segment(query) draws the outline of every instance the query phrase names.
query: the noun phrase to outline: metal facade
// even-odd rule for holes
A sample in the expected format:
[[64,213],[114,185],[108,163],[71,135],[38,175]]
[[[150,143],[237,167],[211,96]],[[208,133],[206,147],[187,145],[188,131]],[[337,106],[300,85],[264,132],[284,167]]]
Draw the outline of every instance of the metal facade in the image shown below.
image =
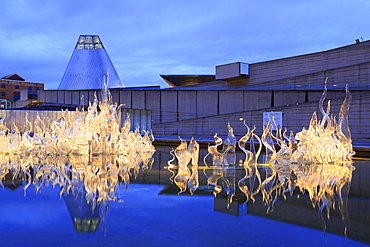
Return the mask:
[[124,87],[100,39],[98,35],[81,35],[76,45],[63,77],[59,86],[58,90],[76,90],[99,89],[103,88],[105,80],[106,82],[107,80],[108,88],[119,88]]

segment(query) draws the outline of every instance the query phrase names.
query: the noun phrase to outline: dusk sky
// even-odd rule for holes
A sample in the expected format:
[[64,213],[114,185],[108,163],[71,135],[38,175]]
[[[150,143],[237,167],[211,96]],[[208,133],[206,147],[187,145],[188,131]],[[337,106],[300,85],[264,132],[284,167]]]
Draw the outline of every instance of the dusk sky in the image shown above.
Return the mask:
[[243,0],[189,0],[185,1],[169,0],[92,0],[88,1],[64,0],[12,0],[1,2],[2,9],[0,24],[0,77],[13,73],[17,73],[28,81],[45,83],[45,89],[56,89],[61,81],[79,35],[99,35],[124,85],[128,87],[158,85],[164,88],[169,86],[160,78],[159,74],[214,74],[216,65],[238,62],[252,63],[321,51],[351,44],[357,39],[370,40],[370,0],[323,0],[319,1],[309,0],[263,0],[259,1]]

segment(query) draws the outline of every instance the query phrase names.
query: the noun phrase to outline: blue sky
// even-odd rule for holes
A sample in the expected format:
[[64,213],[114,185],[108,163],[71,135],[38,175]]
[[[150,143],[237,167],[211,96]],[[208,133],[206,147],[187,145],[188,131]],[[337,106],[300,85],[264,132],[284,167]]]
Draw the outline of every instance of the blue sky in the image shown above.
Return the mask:
[[159,74],[214,74],[216,65],[225,64],[238,61],[252,63],[326,50],[354,43],[356,39],[370,40],[370,32],[368,16],[370,12],[370,1],[366,0],[304,0],[263,0],[259,1],[245,0],[189,0],[185,1],[175,0],[92,0],[88,1],[62,0],[14,0],[1,2],[2,10],[0,25],[0,77],[13,73],[17,73],[28,81],[45,83],[45,89],[57,89],[80,34],[99,35],[123,83],[127,86],[147,86],[156,85],[167,87]]

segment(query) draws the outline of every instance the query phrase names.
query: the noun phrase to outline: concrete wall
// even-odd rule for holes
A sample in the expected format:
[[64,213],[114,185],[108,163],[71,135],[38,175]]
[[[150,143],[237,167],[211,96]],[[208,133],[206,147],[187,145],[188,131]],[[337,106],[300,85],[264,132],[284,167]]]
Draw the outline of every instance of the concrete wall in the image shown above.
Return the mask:
[[161,103],[160,106],[160,122],[171,122],[178,121],[178,100],[177,96],[178,92],[176,91],[162,91],[160,95],[160,99],[159,99]]
[[152,112],[152,116],[151,114],[153,124],[154,123],[156,123],[160,122],[161,104],[160,97],[161,91],[151,90],[147,90],[146,93],[145,99],[146,99],[145,109],[153,111]]
[[196,118],[197,116],[196,111],[195,113],[194,109],[197,109],[197,93],[195,93],[191,91],[178,91],[178,108],[179,120],[183,120],[187,119]]
[[[245,134],[246,129],[242,123],[241,119],[246,119],[248,125],[258,127],[257,132],[262,131],[263,121],[263,112],[278,111],[283,112],[283,127],[295,132],[300,131],[303,127],[307,127],[314,111],[319,112],[318,103],[323,90],[297,90],[293,91],[283,90],[262,90],[258,91],[242,90],[177,90],[126,90],[122,91],[112,91],[113,99],[118,99],[123,108],[129,109],[133,108],[151,111],[151,118],[154,135],[169,135],[204,136],[211,137],[216,133],[227,135],[227,123],[231,123],[237,137]],[[350,126],[354,139],[361,139],[370,138],[370,91],[356,91],[351,91],[353,98],[350,111]],[[70,95],[89,95],[89,100],[91,91],[64,91],[60,92],[54,91],[44,91],[43,97],[50,99],[57,95],[58,103],[65,103],[70,102]],[[337,116],[345,95],[345,90],[328,90],[326,101],[331,99],[331,113]],[[58,97],[63,93],[65,97]],[[89,103],[85,99],[85,104]]]
[[218,115],[219,113],[218,107],[219,91],[205,91],[201,90],[196,92],[197,98],[197,107],[195,112],[196,112],[197,117],[204,117]]
[[[319,111],[318,102],[322,92],[297,92],[296,97],[291,97],[285,92],[275,92],[274,99],[278,102],[283,102],[275,107],[264,107],[259,109],[240,111],[240,106],[232,113],[215,115],[201,118],[185,120],[169,123],[153,123],[153,132],[158,135],[172,135],[197,136],[212,137],[216,132],[220,136],[226,137],[227,133],[227,124],[230,123],[233,128],[236,136],[241,137],[247,132],[241,120],[246,118],[246,122],[250,127],[257,126],[256,133],[261,134],[263,125],[263,112],[283,112],[283,128],[287,128],[288,131],[299,132],[304,127],[308,127],[313,112],[317,111],[319,119],[323,117]],[[370,138],[370,92],[364,91],[360,96],[358,92],[354,92],[355,97],[352,100],[349,116],[349,122],[353,139],[366,139]],[[334,117],[339,115],[340,108],[345,96],[344,92],[335,91],[328,93],[327,100],[331,99],[331,113]],[[315,100],[314,101],[306,102],[307,97]],[[324,106],[326,110],[327,101],[325,101]],[[247,90],[242,93],[249,93]],[[261,94],[261,96],[266,96],[266,94]]]
[[[282,88],[286,87],[293,88],[291,87],[298,88],[300,87],[305,88],[318,88],[322,87],[324,82],[325,78],[328,78],[328,88],[334,89],[337,88],[344,88],[347,83],[351,89],[361,88],[365,87],[370,84],[370,61],[369,62],[359,63],[359,64],[336,68],[328,70],[324,70],[312,73],[301,75],[292,76],[287,78],[265,81],[263,83],[258,85],[266,89],[279,87]],[[249,81],[249,85],[255,85],[255,80],[251,77]]]
[[[341,70],[344,76],[349,72],[351,73],[354,71],[348,66],[358,65],[358,64],[370,62],[370,41],[366,41],[331,50],[298,56],[251,64],[250,65],[250,74],[249,85],[255,85],[261,83],[299,76],[309,74],[332,70],[338,68],[347,67],[349,70]],[[339,74],[336,77],[341,78]],[[353,81],[349,81],[350,84]]]
[[129,118],[130,120],[130,125],[131,123],[130,130],[132,131],[136,130],[138,127],[140,132],[144,131],[148,131],[152,130],[152,125],[151,111],[146,110],[134,109],[128,109],[122,108],[121,111],[121,126],[124,126],[126,119]]

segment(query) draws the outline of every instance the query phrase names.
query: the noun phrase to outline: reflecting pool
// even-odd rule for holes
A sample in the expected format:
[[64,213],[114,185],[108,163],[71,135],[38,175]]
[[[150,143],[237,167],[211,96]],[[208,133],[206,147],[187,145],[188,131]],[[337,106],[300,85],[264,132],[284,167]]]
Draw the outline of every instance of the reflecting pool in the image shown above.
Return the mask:
[[[192,196],[186,191],[178,196],[180,189],[170,178],[174,175],[165,168],[171,157],[170,151],[173,147],[158,146],[154,155],[154,162],[151,169],[140,171],[136,178],[132,177],[129,185],[121,182],[117,188],[117,200],[104,201],[95,205],[86,202],[86,189],[76,190],[68,194],[61,193],[62,187],[44,186],[36,191],[35,185],[30,183],[25,196],[23,188],[26,184],[16,179],[4,184],[4,188],[0,190],[0,246],[211,246],[362,246],[370,245],[370,160],[354,159],[351,186],[348,196],[348,210],[351,223],[347,229],[347,239],[344,235],[345,224],[338,209],[330,211],[330,219],[325,219],[326,231],[324,235],[322,222],[319,218],[319,209],[312,206],[308,193],[295,192],[274,202],[274,210],[268,213],[267,207],[263,202],[261,193],[254,195],[255,202],[245,203],[245,195],[237,189],[230,205],[227,193],[222,191],[215,195],[214,187],[206,185],[207,173],[199,172],[199,186]],[[245,175],[244,167],[236,165],[235,176],[239,179]],[[266,167],[258,166],[261,174],[265,173]],[[202,156],[207,150],[201,150]]]

